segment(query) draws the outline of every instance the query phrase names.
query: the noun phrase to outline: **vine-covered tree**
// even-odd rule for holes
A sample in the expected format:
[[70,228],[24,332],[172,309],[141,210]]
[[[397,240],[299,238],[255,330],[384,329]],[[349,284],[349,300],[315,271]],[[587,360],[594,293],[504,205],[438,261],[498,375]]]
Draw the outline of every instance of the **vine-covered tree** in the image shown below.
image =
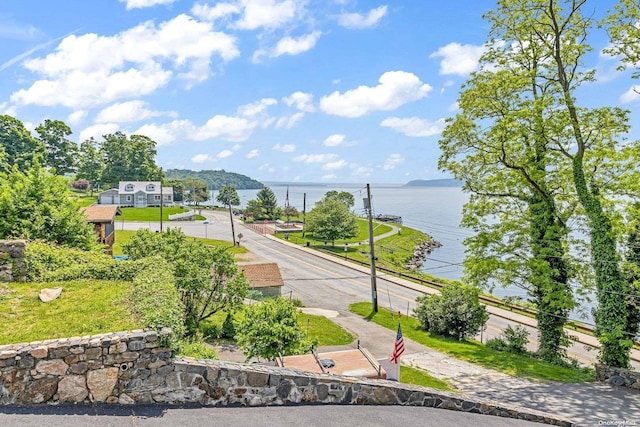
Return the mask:
[[3,148],[6,156],[6,161],[9,166],[16,164],[20,170],[25,171],[30,167],[34,158],[38,156],[44,157],[46,152],[44,145],[39,140],[35,139],[21,121],[9,115],[0,115],[0,144]]
[[46,166],[54,168],[59,175],[63,175],[74,171],[77,165],[75,165],[78,152],[78,146],[67,138],[72,132],[70,128],[63,121],[47,119],[35,129],[39,137],[38,139],[42,142],[46,149]]
[[89,224],[83,214],[77,210],[77,205],[72,201],[66,178],[59,176],[53,175],[44,169],[36,159],[30,169],[25,172],[20,171],[17,164],[6,174],[0,174],[0,239],[15,238],[23,238],[31,240],[39,239],[67,246],[76,247],[89,250],[97,248],[97,239],[93,230],[93,226]]
[[324,198],[316,203],[314,207],[306,216],[305,231],[313,233],[314,238],[333,242],[339,239],[348,239],[356,236],[358,231],[357,220],[356,216],[351,212],[346,204],[333,198]]

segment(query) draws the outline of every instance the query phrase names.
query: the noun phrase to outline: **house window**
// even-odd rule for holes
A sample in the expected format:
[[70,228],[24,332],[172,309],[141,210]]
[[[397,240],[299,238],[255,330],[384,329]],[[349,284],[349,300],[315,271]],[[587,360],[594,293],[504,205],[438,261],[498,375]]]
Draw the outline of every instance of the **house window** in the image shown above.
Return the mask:
[[155,191],[155,185],[153,184],[148,184],[146,188],[146,191],[151,192],[151,191]]
[[131,197],[133,196],[130,195],[126,195],[126,201],[130,202],[132,199]]
[[159,195],[154,195],[154,199],[155,201],[159,201],[161,200],[161,196]]
[[125,189],[125,191],[133,191],[134,189],[134,185],[132,184],[126,184]]

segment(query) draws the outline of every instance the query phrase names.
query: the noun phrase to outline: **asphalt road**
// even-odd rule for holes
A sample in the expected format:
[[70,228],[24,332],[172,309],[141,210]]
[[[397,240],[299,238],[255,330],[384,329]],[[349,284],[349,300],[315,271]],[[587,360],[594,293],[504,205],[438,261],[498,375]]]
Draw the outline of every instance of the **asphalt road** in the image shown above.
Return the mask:
[[0,425],[11,427],[15,426],[28,427],[34,426],[61,427],[117,427],[122,426],[151,427],[162,426],[189,427],[209,425],[232,427],[260,426],[265,427],[296,426],[365,426],[369,427],[422,426],[455,427],[472,425],[476,427],[539,426],[541,424],[525,421],[438,409],[418,407],[384,406],[301,406],[266,407],[168,407],[159,405],[153,406],[82,406],[71,406],[1,407]]

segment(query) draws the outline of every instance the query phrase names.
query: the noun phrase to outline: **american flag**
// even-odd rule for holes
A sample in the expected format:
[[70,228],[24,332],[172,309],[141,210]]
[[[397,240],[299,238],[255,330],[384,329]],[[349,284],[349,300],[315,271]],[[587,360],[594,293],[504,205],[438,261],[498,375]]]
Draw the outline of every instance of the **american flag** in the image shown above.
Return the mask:
[[396,339],[393,352],[389,359],[391,363],[397,364],[399,361],[399,357],[403,354],[404,350],[404,344],[403,337],[400,324],[399,323],[397,332]]

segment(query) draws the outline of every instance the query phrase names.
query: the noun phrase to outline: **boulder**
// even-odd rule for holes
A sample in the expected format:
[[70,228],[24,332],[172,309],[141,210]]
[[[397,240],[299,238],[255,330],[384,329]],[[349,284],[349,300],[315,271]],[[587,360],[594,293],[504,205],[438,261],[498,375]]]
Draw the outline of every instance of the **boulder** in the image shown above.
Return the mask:
[[56,299],[61,295],[62,291],[62,287],[58,287],[50,289],[46,288],[41,290],[39,295],[39,299],[43,302],[48,302],[52,301]]

